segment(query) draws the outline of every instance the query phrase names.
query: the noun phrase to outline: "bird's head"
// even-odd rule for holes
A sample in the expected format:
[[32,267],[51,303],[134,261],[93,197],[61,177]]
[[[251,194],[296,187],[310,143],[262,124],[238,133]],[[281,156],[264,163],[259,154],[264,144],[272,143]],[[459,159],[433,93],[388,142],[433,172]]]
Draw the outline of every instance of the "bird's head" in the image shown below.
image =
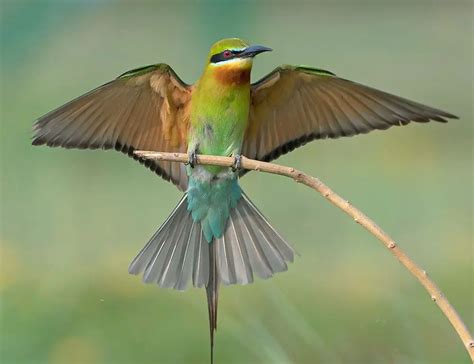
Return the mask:
[[227,38],[219,41],[213,44],[210,50],[208,57],[207,69],[210,69],[219,73],[228,73],[245,72],[250,73],[254,57],[263,52],[271,51],[273,49],[266,47],[257,45],[251,46],[241,39],[235,38]]

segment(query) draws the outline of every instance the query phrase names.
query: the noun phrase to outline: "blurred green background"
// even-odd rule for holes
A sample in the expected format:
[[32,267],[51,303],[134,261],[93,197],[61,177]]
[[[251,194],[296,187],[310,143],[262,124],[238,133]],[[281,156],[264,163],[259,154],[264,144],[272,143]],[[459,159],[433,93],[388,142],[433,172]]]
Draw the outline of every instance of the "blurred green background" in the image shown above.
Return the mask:
[[[472,182],[473,14],[472,1],[364,2],[342,1],[328,2],[146,1],[1,1],[1,277],[1,363],[208,363],[208,313],[203,290],[193,289],[182,293],[142,284],[138,277],[127,274],[128,264],[173,209],[181,193],[133,161],[115,152],[35,148],[30,145],[31,125],[37,117],[129,69],[157,62],[168,62],[185,81],[191,83],[200,75],[210,43],[223,37],[236,36],[275,48],[274,52],[257,58],[253,74],[254,81],[281,63],[310,65],[331,70],[339,75],[455,113],[462,119],[446,124],[411,125],[352,138],[314,142],[278,160],[317,176],[376,220],[433,277],[470,327],[474,328],[473,307]],[[253,173],[241,180],[246,192],[301,255],[286,273],[252,285],[225,287],[221,289],[215,363],[469,363],[469,359],[453,329],[422,288],[373,237],[314,192],[282,177]]]

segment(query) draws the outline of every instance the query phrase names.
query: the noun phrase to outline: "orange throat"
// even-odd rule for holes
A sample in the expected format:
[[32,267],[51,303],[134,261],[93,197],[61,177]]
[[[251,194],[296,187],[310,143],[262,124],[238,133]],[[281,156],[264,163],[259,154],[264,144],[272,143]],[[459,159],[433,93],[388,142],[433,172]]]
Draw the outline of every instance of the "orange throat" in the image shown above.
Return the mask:
[[234,85],[236,86],[250,83],[250,74],[251,70],[249,66],[249,68],[244,68],[232,66],[222,66],[214,70],[214,76],[219,83],[226,85]]

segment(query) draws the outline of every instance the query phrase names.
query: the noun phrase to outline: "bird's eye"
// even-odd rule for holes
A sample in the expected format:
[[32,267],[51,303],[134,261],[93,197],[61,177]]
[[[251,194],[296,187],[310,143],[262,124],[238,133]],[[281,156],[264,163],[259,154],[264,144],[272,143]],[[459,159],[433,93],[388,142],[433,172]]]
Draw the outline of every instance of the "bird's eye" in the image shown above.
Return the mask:
[[223,53],[223,55],[225,58],[229,58],[232,54],[231,51],[227,50],[226,49]]

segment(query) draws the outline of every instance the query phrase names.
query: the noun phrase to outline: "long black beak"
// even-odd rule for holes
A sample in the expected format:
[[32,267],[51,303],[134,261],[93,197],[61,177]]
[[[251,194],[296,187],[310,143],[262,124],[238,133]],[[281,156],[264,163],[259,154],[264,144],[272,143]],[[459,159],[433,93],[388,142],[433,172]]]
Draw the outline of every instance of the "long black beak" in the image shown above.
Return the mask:
[[240,58],[247,58],[256,56],[258,54],[265,52],[272,51],[272,49],[264,46],[256,45],[252,45],[254,46],[250,46],[243,50],[238,56]]

